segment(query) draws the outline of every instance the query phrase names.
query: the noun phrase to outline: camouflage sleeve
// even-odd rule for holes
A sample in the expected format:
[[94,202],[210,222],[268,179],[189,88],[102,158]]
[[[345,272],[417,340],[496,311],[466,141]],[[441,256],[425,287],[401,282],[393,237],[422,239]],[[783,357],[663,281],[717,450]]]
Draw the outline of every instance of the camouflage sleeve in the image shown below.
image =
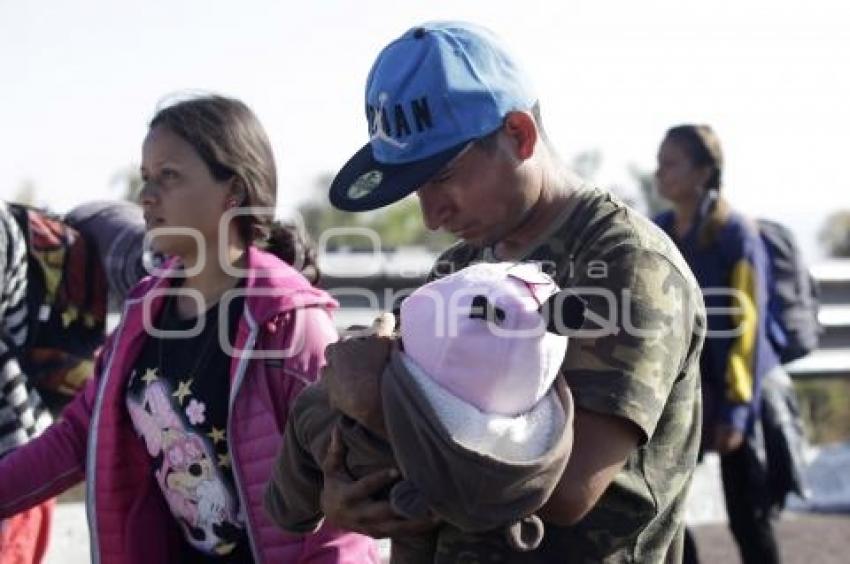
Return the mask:
[[643,433],[642,444],[652,436],[677,376],[682,371],[691,348],[695,332],[695,308],[700,308],[701,298],[693,284],[661,253],[628,245],[620,245],[592,262],[597,266],[578,276],[575,290],[586,299],[587,317],[581,330],[571,338],[563,369],[577,405],[588,410],[622,417],[635,423]]

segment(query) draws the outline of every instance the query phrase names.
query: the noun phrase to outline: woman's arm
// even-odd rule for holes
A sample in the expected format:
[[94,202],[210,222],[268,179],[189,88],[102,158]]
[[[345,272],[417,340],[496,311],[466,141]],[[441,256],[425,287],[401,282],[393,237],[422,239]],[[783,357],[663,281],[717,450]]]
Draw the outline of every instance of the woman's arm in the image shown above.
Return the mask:
[[[90,422],[101,373],[104,365],[105,353],[101,352],[95,365],[95,375],[67,406],[59,419],[41,435],[26,444],[11,451],[0,460],[0,518],[11,516],[51,498],[84,479],[86,451]],[[101,350],[106,351],[110,349],[110,340]]]
[[718,425],[715,430],[714,447],[722,454],[733,451],[742,444],[752,412],[757,383],[757,353],[758,333],[763,325],[761,318],[764,312],[760,311],[765,302],[762,295],[766,287],[765,276],[766,258],[757,247],[758,241],[744,239],[741,243],[740,258],[735,262],[730,275],[729,285],[731,292],[732,326],[737,331],[730,346],[724,369],[724,392]]
[[730,273],[729,286],[731,293],[732,326],[737,334],[732,339],[724,368],[724,389],[718,423],[714,430],[713,447],[721,454],[732,452],[742,445],[754,408],[754,404],[759,384],[759,349],[759,331],[763,331],[765,325],[762,318],[766,313],[767,301],[767,275],[769,264],[765,249],[756,228],[744,224],[734,241],[735,259]]

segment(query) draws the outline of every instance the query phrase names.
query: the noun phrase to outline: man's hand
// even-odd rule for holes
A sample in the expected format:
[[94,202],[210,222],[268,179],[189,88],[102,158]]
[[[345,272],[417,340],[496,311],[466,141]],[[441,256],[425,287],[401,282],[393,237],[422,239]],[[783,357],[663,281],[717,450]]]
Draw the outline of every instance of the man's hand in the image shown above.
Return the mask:
[[715,427],[713,445],[715,450],[721,455],[732,453],[742,446],[745,438],[743,433],[730,425],[719,424]]
[[391,314],[383,314],[376,319],[372,328],[359,334],[366,336],[352,337],[328,346],[326,350],[327,365],[322,369],[322,380],[327,388],[331,405],[381,437],[387,436],[384,424],[380,390],[380,379],[390,354],[393,343],[392,333],[394,328],[394,319]]
[[424,520],[415,521],[402,518],[394,513],[388,501],[374,501],[370,497],[399,478],[399,472],[394,469],[376,471],[356,481],[351,480],[344,469],[345,448],[339,435],[339,430],[335,428],[332,435],[328,451],[321,465],[324,476],[324,483],[321,499],[321,509],[325,516],[327,522],[336,527],[364,534],[376,538],[380,538],[419,533],[429,530],[436,526],[436,521]]

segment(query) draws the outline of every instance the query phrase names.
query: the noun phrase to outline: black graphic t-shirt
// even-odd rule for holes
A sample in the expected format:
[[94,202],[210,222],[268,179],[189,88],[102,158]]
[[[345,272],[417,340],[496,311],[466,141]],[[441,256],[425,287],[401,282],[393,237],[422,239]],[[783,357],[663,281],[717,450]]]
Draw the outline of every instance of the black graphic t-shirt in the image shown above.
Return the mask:
[[[177,314],[174,296],[169,296],[155,325],[158,330],[186,333],[200,322],[202,329],[196,336],[150,336],[138,357],[128,383],[126,402],[135,429],[144,441],[151,458],[151,470],[186,540],[182,562],[240,563],[253,562],[244,517],[234,482],[227,436],[231,357],[222,350],[219,337],[219,303],[197,318],[181,319]],[[244,298],[230,300],[226,328],[227,342],[234,344],[236,327],[244,305]]]

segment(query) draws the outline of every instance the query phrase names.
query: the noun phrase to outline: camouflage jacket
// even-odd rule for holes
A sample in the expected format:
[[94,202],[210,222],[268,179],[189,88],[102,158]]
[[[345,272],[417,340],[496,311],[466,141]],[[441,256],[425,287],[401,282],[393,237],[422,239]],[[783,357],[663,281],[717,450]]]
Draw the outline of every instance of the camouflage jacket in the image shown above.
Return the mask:
[[[485,562],[681,562],[684,505],[697,458],[701,416],[699,361],[705,325],[705,313],[700,290],[682,256],[667,236],[650,221],[602,190],[582,189],[571,198],[557,222],[530,248],[523,260],[537,261],[563,288],[571,288],[585,299],[588,311],[583,329],[573,336],[562,368],[578,408],[621,417],[633,422],[641,432],[641,442],[592,510],[578,523],[567,528],[547,525],[543,545],[533,553],[511,553],[496,536],[441,538],[438,552],[444,561]],[[460,243],[445,251],[431,273],[432,280],[478,261],[493,260],[491,251]]]

